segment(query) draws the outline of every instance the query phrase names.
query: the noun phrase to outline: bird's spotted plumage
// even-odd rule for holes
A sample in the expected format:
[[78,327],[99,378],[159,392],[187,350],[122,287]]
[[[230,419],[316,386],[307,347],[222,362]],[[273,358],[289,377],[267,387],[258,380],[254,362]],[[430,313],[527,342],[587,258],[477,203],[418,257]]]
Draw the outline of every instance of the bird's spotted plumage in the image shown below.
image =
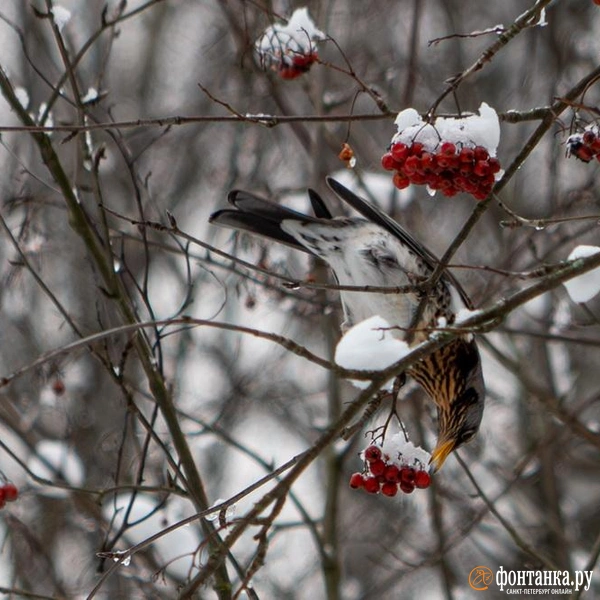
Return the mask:
[[[363,216],[333,218],[320,197],[310,189],[309,194],[315,216],[305,215],[245,192],[230,192],[229,201],[236,208],[219,211],[211,216],[211,222],[261,235],[322,258],[333,271],[340,286],[399,287],[415,286],[430,276],[438,262],[433,255],[387,215],[334,180],[328,178],[328,184],[337,195]],[[436,404],[438,415],[438,442],[433,454],[434,467],[439,468],[450,452],[473,437],[482,419],[485,392],[478,349],[471,335],[466,335],[453,340],[412,367],[409,373],[425,390]],[[379,315],[396,328],[398,337],[405,338],[407,329],[414,327],[411,343],[418,343],[427,337],[427,328],[435,325],[441,317],[452,323],[457,310],[471,306],[468,297],[451,274],[446,271],[425,299],[417,288],[406,293],[391,294],[368,291],[340,291],[345,316],[344,327],[348,327],[375,315]],[[415,315],[420,315],[417,323],[413,323]],[[424,310],[420,313],[419,308],[423,302]]]

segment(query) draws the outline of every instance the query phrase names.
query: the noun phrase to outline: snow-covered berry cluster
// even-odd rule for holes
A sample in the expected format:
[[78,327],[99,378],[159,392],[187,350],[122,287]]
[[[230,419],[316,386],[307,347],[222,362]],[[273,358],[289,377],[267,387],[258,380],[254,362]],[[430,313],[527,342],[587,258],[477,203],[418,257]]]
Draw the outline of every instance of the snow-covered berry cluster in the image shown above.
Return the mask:
[[407,494],[412,493],[416,488],[423,489],[429,487],[431,480],[427,467],[430,456],[423,449],[416,447],[410,442],[405,441],[402,434],[397,434],[381,446],[374,444],[367,447],[361,454],[364,465],[363,471],[354,473],[350,478],[349,484],[352,489],[363,489],[369,493],[375,494],[380,493],[386,496],[393,497],[400,491]]
[[402,142],[395,142],[382,158],[382,165],[385,170],[394,171],[393,182],[397,188],[403,189],[412,184],[428,186],[430,190],[439,191],[449,198],[460,192],[466,192],[481,200],[488,196],[496,180],[495,176],[501,169],[498,159],[490,156],[488,150],[482,146],[457,145],[451,142],[440,142],[435,152],[426,151],[422,143],[413,142],[410,146]]
[[6,502],[12,502],[17,500],[18,496],[18,488],[14,484],[9,482],[5,482],[4,484],[0,485],[0,509],[6,505]]
[[587,163],[591,161],[595,158],[600,162],[600,128],[595,123],[586,127],[584,131],[580,133],[576,133],[570,136],[567,140],[568,156],[573,156]]
[[465,191],[480,201],[488,196],[495,182],[502,175],[500,163],[495,156],[500,134],[498,117],[494,110],[483,102],[478,114],[460,118],[437,118],[431,122],[425,122],[415,109],[406,109],[399,114],[396,120],[397,132],[392,139],[388,152],[382,157],[382,168],[394,172],[393,181],[397,188],[403,189],[412,184],[426,185],[432,195],[438,190],[444,195],[450,197]]
[[294,79],[309,71],[311,67],[318,59],[316,48],[318,42],[326,39],[326,35],[317,28],[308,13],[307,8],[296,9],[286,24],[277,23],[267,28],[256,42],[255,47],[258,60],[262,68],[275,70],[282,79]]

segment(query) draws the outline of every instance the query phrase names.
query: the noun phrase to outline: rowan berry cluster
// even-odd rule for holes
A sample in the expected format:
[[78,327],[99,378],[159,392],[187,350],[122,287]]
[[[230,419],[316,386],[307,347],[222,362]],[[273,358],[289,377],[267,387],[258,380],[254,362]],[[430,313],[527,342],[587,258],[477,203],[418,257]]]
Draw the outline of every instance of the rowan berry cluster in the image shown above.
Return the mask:
[[383,453],[382,449],[376,445],[371,445],[364,451],[363,455],[365,466],[363,472],[354,473],[350,478],[349,484],[352,489],[363,489],[369,493],[375,494],[379,493],[391,497],[395,496],[399,490],[407,494],[412,493],[415,488],[424,489],[430,486],[430,476],[425,467],[419,460],[413,460],[412,466],[402,461],[391,460],[389,455]]
[[567,140],[567,146],[569,155],[574,156],[586,163],[592,161],[595,157],[600,163],[600,129],[595,125],[590,125],[581,133],[577,133],[570,136]]
[[500,163],[497,158],[491,156],[484,146],[470,146],[466,144],[457,144],[447,141],[439,143],[435,150],[429,152],[422,143],[415,141],[411,145],[401,142],[394,142],[388,151],[382,158],[382,167],[389,171],[394,171],[393,182],[398,189],[404,189],[411,184],[426,185],[433,191],[439,190],[444,196],[451,197],[460,192],[468,193],[478,200],[483,200],[488,196],[501,169]]
[[6,505],[6,502],[12,502],[17,500],[18,496],[18,489],[13,483],[7,482],[0,486],[0,509]]
[[309,15],[307,8],[301,8],[294,11],[287,22],[275,23],[267,28],[255,43],[255,51],[261,68],[274,70],[282,78],[288,80],[294,79],[309,71],[312,65],[319,60],[316,50],[317,44],[326,39],[326,35],[316,27]]

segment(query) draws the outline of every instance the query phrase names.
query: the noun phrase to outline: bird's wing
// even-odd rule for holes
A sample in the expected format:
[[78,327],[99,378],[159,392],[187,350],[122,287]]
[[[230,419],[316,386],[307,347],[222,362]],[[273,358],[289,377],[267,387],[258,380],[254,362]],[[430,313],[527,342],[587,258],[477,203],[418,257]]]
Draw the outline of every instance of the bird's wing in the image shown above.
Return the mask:
[[[293,237],[281,229],[280,225],[283,220],[290,219],[305,222],[316,222],[317,219],[264,199],[244,191],[235,190],[229,193],[228,200],[238,210],[226,209],[215,212],[209,217],[209,222],[222,226],[246,231],[266,237],[300,250],[309,253],[308,249],[303,246]],[[328,214],[330,213],[319,198],[320,204],[311,197],[311,201],[316,213],[318,209],[322,215],[324,210]]]
[[[394,220],[374,205],[355,194],[333,178],[327,177],[327,183],[335,194],[370,221],[380,226],[397,238],[408,247],[427,264],[433,272],[439,261],[428,249],[417,241]],[[442,280],[456,289],[465,305],[469,308],[473,307],[469,297],[451,272],[446,270],[443,275]]]

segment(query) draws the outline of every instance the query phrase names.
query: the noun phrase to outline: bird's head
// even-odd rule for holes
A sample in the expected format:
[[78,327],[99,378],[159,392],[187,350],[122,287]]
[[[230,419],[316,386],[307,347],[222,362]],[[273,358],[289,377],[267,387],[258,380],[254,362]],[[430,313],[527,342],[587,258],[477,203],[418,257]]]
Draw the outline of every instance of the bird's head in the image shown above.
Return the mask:
[[461,340],[448,349],[452,356],[451,362],[447,357],[443,364],[452,365],[442,378],[435,378],[444,384],[430,387],[429,391],[437,406],[438,424],[438,439],[431,458],[432,471],[439,471],[450,453],[471,440],[478,431],[482,419],[485,399],[485,390],[479,353],[474,342]]
[[474,437],[478,430],[482,419],[484,403],[484,391],[474,386],[468,388],[455,398],[453,402],[446,407],[438,405],[438,441],[432,453],[431,464],[434,471],[438,471],[442,466],[450,453],[469,441]]

